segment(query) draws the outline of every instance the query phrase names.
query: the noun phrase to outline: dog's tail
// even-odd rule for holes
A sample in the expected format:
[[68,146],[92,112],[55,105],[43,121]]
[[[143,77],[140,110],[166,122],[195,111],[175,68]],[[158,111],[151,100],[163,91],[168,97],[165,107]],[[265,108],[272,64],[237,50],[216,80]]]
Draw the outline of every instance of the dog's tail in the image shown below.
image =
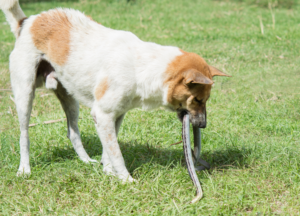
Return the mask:
[[9,24],[10,24],[11,30],[17,38],[19,35],[20,28],[22,23],[26,17],[19,4],[19,0],[0,0],[0,9],[2,9],[4,13]]

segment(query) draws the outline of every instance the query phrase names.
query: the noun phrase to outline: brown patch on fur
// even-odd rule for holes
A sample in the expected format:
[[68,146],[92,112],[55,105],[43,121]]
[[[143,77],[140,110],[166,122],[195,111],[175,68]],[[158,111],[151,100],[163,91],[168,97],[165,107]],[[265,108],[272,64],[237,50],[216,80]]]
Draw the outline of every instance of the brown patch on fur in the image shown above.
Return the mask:
[[103,79],[101,82],[100,82],[96,88],[95,92],[95,96],[98,101],[103,97],[105,93],[108,88],[108,78]]
[[18,36],[20,36],[23,24],[23,22],[28,18],[26,17],[22,18],[20,21],[19,19],[18,26]]
[[209,67],[208,65],[203,58],[198,55],[194,53],[189,53],[181,50],[182,54],[183,55],[178,56],[169,64],[167,69],[166,72],[168,77],[167,78],[166,82],[181,74],[181,73],[191,69],[194,69],[200,72],[204,75],[209,78],[213,78],[212,77],[209,71]]
[[111,134],[108,134],[108,140],[111,141],[113,140],[113,138]]
[[[168,66],[166,73],[166,78],[164,83],[169,85],[167,101],[176,107],[180,104],[186,102],[188,98],[192,95],[197,98],[208,97],[211,89],[211,85],[194,85],[192,86],[185,82],[187,77],[185,76],[190,76],[189,72],[193,72],[195,76],[199,75],[200,76],[204,76],[208,79],[212,79],[209,69],[209,67],[205,60],[198,55],[194,53],[189,53],[182,50],[182,55],[176,57]],[[198,95],[204,91],[205,95]]]
[[21,28],[23,24],[23,22],[28,18],[26,17],[22,18],[20,21],[19,19],[18,26],[20,28]]
[[181,121],[183,117],[187,111],[190,115],[190,119],[193,126],[202,128],[206,128],[206,103],[210,96],[211,89],[213,84],[212,77],[216,75],[226,76],[227,75],[213,67],[208,65],[203,58],[194,53],[189,53],[182,51],[182,55],[178,56],[169,64],[165,73],[165,77],[164,84],[168,86],[167,101],[172,105],[172,109],[177,112],[179,118]]
[[70,31],[72,26],[67,17],[65,13],[58,10],[52,10],[54,11],[49,11],[41,14],[36,18],[31,27],[31,31],[32,37],[34,43],[37,48],[44,53],[54,62],[59,65],[62,65],[66,63],[69,54],[70,48]]
[[115,157],[117,154],[117,152],[115,146],[110,146],[109,148],[110,150],[113,154]]
[[[172,104],[177,108],[182,109],[180,108],[186,109],[193,115],[197,115],[197,113],[201,113],[204,112],[205,108],[206,101],[207,101],[210,95],[211,87],[211,85],[202,85],[192,84],[191,86],[187,86],[182,84],[178,84],[174,89],[172,97]],[[202,101],[202,103],[196,102],[198,101]]]

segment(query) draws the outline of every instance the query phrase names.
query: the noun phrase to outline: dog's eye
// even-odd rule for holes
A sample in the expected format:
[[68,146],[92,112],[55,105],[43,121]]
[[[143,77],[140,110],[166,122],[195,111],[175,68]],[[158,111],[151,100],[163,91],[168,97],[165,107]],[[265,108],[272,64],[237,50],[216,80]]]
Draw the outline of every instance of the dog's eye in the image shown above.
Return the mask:
[[199,100],[195,97],[195,101],[199,104],[202,104],[203,103],[203,99]]

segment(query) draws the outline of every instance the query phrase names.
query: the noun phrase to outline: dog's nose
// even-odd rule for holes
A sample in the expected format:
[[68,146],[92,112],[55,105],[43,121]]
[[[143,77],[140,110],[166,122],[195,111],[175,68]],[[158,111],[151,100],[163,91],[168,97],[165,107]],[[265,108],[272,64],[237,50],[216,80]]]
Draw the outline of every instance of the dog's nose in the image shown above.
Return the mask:
[[199,126],[197,127],[202,128],[206,128],[206,111],[204,111],[204,113],[199,114]]

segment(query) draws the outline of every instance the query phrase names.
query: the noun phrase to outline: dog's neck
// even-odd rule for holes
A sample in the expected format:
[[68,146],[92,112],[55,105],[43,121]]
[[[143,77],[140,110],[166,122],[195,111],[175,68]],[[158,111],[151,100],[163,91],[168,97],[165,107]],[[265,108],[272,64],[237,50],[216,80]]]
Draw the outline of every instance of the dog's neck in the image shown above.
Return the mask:
[[[163,46],[153,43],[145,42],[145,47],[141,51],[137,50],[136,60],[136,72],[139,74],[136,74],[137,80],[137,90],[136,92],[140,99],[141,107],[146,110],[153,109],[161,106],[168,107],[170,106],[167,101],[168,89],[168,84],[164,83],[166,75],[166,71],[169,64],[175,57],[182,54],[179,48],[175,47],[167,46]],[[147,50],[147,52],[144,51]]]

